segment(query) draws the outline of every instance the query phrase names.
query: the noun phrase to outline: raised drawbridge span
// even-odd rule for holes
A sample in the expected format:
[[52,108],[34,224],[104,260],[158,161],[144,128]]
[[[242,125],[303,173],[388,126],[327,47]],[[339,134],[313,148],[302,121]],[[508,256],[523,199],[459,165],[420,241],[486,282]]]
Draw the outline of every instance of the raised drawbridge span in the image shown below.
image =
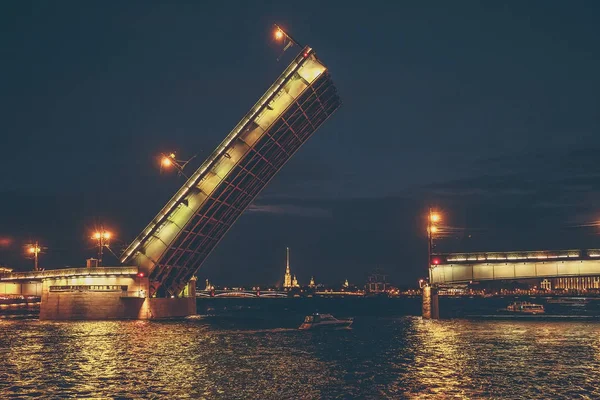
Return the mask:
[[312,48],[305,46],[285,70],[214,151],[190,177],[150,223],[125,250],[121,257],[121,263],[138,265],[140,271],[149,277],[149,295],[156,297],[178,296],[211,252],[238,218],[279,170],[308,139],[342,104],[326,67],[317,57]]

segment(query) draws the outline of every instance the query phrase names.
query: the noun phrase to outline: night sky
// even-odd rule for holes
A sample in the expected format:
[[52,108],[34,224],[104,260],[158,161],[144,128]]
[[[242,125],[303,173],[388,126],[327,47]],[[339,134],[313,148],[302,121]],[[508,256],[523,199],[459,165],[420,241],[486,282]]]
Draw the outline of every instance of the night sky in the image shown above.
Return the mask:
[[[183,159],[198,154],[190,171],[206,158],[279,74],[298,49],[293,47],[280,63],[276,61],[281,49],[270,37],[274,21],[287,28],[298,41],[311,45],[331,71],[344,105],[288,163],[242,217],[201,268],[198,279],[210,278],[217,285],[277,284],[283,280],[286,245],[292,248],[292,270],[304,284],[313,274],[318,282],[362,284],[370,271],[382,267],[397,285],[411,285],[426,272],[425,212],[430,204],[442,210],[449,235],[438,243],[438,251],[526,250],[600,247],[599,222],[600,216],[600,2],[593,1],[433,2],[351,2],[221,2],[13,1],[0,4],[0,172],[0,263],[19,270],[32,268],[33,261],[23,257],[22,244],[38,238],[48,249],[41,259],[42,267],[78,266],[95,253],[89,235],[101,222],[119,238],[112,246],[117,253],[145,227],[184,180],[179,176],[159,172],[156,155],[174,149]],[[106,264],[116,264],[116,258],[107,255]]]

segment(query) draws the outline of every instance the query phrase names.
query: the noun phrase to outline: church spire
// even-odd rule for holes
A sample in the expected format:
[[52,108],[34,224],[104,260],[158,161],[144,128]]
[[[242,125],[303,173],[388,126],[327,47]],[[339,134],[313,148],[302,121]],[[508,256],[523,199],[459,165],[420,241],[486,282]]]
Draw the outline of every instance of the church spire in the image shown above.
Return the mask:
[[289,247],[286,247],[286,271],[284,277],[284,288],[288,289],[292,287],[293,284],[292,279],[290,268],[290,264]]

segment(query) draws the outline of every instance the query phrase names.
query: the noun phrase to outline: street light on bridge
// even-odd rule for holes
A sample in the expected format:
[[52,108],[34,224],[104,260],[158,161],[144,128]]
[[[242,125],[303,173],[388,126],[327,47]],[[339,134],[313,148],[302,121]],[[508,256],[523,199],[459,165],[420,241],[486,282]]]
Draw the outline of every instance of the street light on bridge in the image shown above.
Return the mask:
[[431,258],[433,251],[434,245],[433,243],[434,237],[440,233],[440,229],[438,225],[442,220],[442,216],[439,212],[435,211],[431,208],[429,208],[427,228],[428,246],[428,267],[429,269],[432,263]]
[[163,169],[168,170],[174,167],[178,172],[178,174],[182,175],[186,178],[188,178],[183,171],[185,167],[190,161],[196,157],[196,154],[191,158],[187,160],[178,160],[175,153],[173,152],[167,154],[161,153],[160,161],[160,165],[161,173]]
[[42,251],[42,249],[39,244],[36,240],[35,243],[26,245],[26,251],[28,255],[34,259],[34,271],[38,271],[39,269],[39,255]]
[[113,236],[111,232],[105,230],[102,226],[100,229],[93,233],[92,239],[97,240],[98,254],[98,265],[99,267],[102,263],[103,251],[104,247],[109,247],[110,240]]

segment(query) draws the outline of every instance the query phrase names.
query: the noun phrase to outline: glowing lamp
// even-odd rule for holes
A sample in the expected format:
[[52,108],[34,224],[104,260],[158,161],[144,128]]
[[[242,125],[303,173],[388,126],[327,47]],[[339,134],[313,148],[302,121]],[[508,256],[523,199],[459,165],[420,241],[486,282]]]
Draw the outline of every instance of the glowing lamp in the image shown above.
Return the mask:
[[432,261],[432,262],[434,265],[438,265],[440,262],[441,261],[437,258],[434,258]]
[[29,249],[28,247],[28,252],[31,253],[35,253],[36,249],[34,247],[30,247]]
[[432,213],[430,217],[431,221],[435,223],[435,222],[439,222],[441,219],[440,215],[436,213]]
[[137,275],[138,277],[143,278],[144,277],[144,273],[143,272],[139,272]]
[[101,237],[101,233],[99,232],[95,232],[93,236],[94,239],[100,239]]
[[438,232],[438,228],[434,226],[433,226],[430,228],[431,232],[432,233],[436,233]]
[[104,232],[103,234],[103,238],[106,239],[110,239],[111,235],[111,233],[109,232]]
[[277,29],[275,33],[275,38],[276,40],[280,40],[282,39],[284,35],[282,31],[279,29]]
[[167,157],[163,157],[161,162],[164,168],[165,167],[169,167],[173,164],[172,163],[171,159]]

